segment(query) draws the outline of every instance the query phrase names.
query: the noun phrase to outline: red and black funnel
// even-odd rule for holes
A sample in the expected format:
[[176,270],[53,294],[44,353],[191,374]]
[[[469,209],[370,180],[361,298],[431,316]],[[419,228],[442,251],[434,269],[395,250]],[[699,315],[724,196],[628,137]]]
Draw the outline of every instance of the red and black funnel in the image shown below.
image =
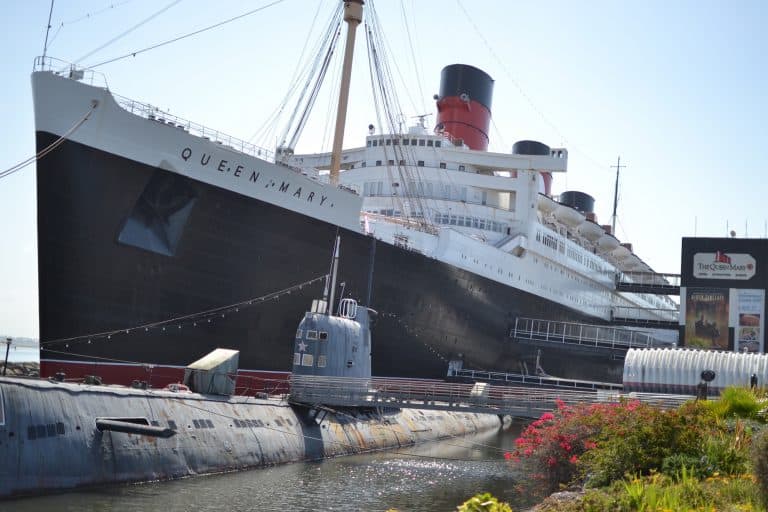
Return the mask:
[[452,64],[442,69],[439,96],[437,100],[437,126],[441,128],[455,139],[462,139],[467,146],[474,150],[486,150],[488,146],[488,132],[491,116],[491,105],[494,81],[488,74],[472,66],[461,64]]

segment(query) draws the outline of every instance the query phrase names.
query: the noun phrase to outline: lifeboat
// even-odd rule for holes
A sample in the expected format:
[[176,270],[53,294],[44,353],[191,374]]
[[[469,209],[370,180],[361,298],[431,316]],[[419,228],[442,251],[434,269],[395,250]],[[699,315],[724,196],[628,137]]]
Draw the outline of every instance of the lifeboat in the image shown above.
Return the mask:
[[620,246],[619,240],[612,235],[605,232],[597,241],[597,245],[599,249],[603,252],[608,252],[613,250]]
[[601,238],[605,232],[599,225],[592,221],[587,219],[583,223],[578,226],[577,231],[589,241],[594,242]]
[[552,214],[560,205],[550,197],[543,194],[538,194],[538,209],[547,215]]
[[643,266],[643,262],[634,254],[630,254],[622,263],[622,267],[626,270],[637,271]]
[[618,260],[623,260],[627,258],[632,254],[630,250],[626,247],[620,245],[611,252],[614,257]]
[[556,219],[570,227],[576,227],[585,221],[585,215],[568,206],[559,205],[554,213]]

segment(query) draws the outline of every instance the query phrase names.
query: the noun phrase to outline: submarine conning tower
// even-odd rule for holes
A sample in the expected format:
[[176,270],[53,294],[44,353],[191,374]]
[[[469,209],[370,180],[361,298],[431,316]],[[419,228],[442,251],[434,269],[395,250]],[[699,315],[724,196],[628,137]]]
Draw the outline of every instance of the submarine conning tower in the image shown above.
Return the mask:
[[488,133],[491,116],[491,105],[494,81],[488,74],[481,70],[472,66],[463,64],[453,64],[443,68],[439,93],[437,100],[437,126],[449,134],[455,139],[461,139],[470,149],[483,151],[487,150],[489,140]]
[[342,299],[339,305],[338,315],[334,316],[326,313],[326,306],[323,301],[314,301],[312,311],[306,313],[298,327],[294,346],[293,375],[324,377],[341,377],[367,379],[371,378],[371,356],[370,309],[359,305],[352,299]]

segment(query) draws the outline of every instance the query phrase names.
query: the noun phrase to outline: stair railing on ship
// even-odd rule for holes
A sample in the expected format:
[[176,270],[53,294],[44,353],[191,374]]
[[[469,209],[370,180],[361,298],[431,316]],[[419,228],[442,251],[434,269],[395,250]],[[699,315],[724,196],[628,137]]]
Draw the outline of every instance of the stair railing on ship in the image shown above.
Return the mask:
[[601,348],[619,349],[638,348],[645,348],[659,345],[660,343],[650,332],[605,326],[525,318],[516,318],[514,327],[510,333],[510,337],[515,340],[526,340],[564,344],[569,344]]

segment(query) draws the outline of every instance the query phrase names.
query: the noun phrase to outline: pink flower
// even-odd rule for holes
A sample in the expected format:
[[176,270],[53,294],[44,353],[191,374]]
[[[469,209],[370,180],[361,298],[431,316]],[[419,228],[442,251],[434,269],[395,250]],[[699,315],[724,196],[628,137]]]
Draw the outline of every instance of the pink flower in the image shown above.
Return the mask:
[[504,453],[504,457],[506,460],[510,460],[512,458],[512,454],[510,452],[506,452]]
[[571,464],[575,464],[578,463],[578,458],[576,455],[572,455],[569,460],[569,461]]
[[555,415],[550,412],[545,412],[547,413],[542,414],[540,418],[540,421],[551,421],[555,419]]

